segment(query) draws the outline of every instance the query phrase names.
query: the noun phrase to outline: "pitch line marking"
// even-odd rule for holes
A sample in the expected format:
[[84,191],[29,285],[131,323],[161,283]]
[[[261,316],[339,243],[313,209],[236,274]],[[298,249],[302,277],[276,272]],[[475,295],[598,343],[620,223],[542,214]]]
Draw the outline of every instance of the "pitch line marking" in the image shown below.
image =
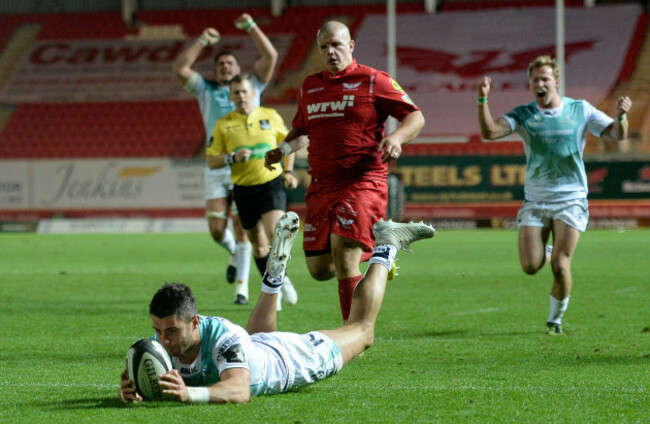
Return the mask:
[[492,307],[490,308],[486,308],[475,310],[459,312],[448,314],[451,316],[471,315],[475,314],[479,314],[496,312],[500,310],[500,308]]
[[49,388],[53,387],[74,388],[88,388],[103,389],[107,388],[114,389],[121,387],[119,384],[111,384],[79,383],[47,383],[49,384],[41,383],[20,383],[0,382],[0,387],[28,387]]
[[[642,393],[647,393],[648,389],[644,387],[554,387],[522,386],[505,386],[501,387],[489,386],[425,386],[416,385],[412,386],[402,385],[398,385],[391,388],[402,390],[415,390],[419,391],[426,390],[447,392],[470,391],[491,391],[498,392],[511,391],[534,392],[600,392],[607,393],[611,392]],[[94,384],[64,383],[18,383],[0,382],[0,387],[29,387],[50,388],[54,387],[75,388],[118,389],[120,384]],[[342,387],[384,390],[385,386],[364,385],[350,384],[336,384],[336,387]]]
[[615,294],[618,294],[627,293],[639,291],[639,287],[630,287],[626,288],[622,288],[614,291]]

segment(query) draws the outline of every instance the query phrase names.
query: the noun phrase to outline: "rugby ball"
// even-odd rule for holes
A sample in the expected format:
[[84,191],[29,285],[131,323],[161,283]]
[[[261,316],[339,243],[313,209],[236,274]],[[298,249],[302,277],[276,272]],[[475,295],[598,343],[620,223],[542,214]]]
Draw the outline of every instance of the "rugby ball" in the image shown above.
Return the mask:
[[158,378],[173,368],[171,360],[169,356],[161,344],[154,340],[145,338],[137,341],[131,345],[126,354],[126,365],[127,377],[134,382],[136,389],[143,398],[147,400],[158,400],[163,397],[162,388],[158,383]]

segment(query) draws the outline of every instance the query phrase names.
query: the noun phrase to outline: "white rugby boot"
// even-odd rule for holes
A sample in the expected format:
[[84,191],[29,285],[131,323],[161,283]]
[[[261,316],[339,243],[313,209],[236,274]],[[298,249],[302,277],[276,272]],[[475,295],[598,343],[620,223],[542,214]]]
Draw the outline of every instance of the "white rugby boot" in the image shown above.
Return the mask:
[[391,220],[385,221],[382,219],[373,226],[373,231],[376,241],[376,245],[382,245],[387,244],[396,247],[398,251],[403,250],[412,253],[409,249],[410,244],[419,240],[433,237],[435,234],[435,229],[430,225],[424,224],[422,221],[418,223],[411,222],[407,223],[396,223]]
[[299,229],[299,218],[296,213],[289,211],[282,216],[276,224],[273,235],[269,257],[266,267],[267,274],[272,277],[277,277],[286,272],[287,264],[289,259],[292,246]]

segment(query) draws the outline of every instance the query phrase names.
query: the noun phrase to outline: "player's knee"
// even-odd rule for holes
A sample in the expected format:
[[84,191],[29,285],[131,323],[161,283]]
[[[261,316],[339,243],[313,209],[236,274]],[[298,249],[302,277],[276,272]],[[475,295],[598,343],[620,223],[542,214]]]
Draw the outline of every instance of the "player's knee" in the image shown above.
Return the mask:
[[269,254],[269,250],[270,252],[268,245],[256,243],[252,243],[252,247],[253,255],[256,258],[266,258]]
[[215,242],[220,243],[223,241],[225,233],[225,229],[218,228],[214,227],[210,227],[210,232],[211,236]]
[[540,268],[539,267],[529,263],[522,263],[522,268],[523,272],[529,275],[533,275],[537,273],[538,272]]
[[374,325],[370,324],[371,323],[366,323],[361,325],[362,335],[361,340],[363,341],[364,345],[364,350],[370,348],[374,343]]
[[554,277],[558,280],[562,280],[566,278],[570,273],[570,267],[568,262],[562,261],[557,261],[557,263],[552,263],[552,270]]
[[540,258],[520,257],[520,261],[523,272],[529,275],[533,275],[537,273],[541,269],[545,266],[546,258],[547,257],[543,256]]
[[227,221],[220,219],[209,219],[208,222],[209,231],[212,237],[215,242],[220,243],[223,241],[225,234]]
[[306,254],[306,264],[312,278],[318,281],[324,281],[332,279],[336,274],[336,269],[333,261],[331,255],[327,254],[315,255]]
[[326,281],[331,279],[335,276],[335,272],[330,272],[326,270],[322,269],[314,270],[310,269],[310,274],[315,280],[320,281]]

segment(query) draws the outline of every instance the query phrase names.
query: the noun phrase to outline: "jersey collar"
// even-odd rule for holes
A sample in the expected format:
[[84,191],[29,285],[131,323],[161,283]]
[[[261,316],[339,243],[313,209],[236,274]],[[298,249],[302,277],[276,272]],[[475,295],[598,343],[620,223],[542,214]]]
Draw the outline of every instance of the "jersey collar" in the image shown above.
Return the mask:
[[357,64],[356,59],[353,59],[350,65],[347,67],[342,71],[334,75],[333,75],[327,70],[324,71],[324,79],[327,81],[334,80],[342,77],[349,74],[358,68],[359,65]]
[[555,117],[561,115],[563,111],[564,107],[564,99],[562,99],[562,101],[559,106],[558,106],[554,108],[540,108],[535,101],[535,105],[538,111],[542,116],[549,117]]

